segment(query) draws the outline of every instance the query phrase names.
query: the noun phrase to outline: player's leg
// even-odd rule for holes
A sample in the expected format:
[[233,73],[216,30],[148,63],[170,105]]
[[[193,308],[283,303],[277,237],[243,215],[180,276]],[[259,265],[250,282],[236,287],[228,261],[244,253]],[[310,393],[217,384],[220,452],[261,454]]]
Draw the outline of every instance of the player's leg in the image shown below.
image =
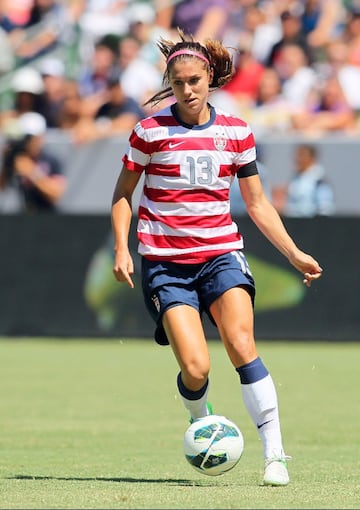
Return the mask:
[[180,368],[180,372],[177,379],[178,389],[185,406],[190,413],[192,420],[210,414],[207,404],[207,396],[209,388],[208,376],[210,365],[209,354],[201,320],[199,296],[194,283],[197,277],[198,267],[161,262],[151,261],[142,258],[142,285],[145,303],[152,317],[157,325],[154,336],[157,343],[165,346],[170,343]]
[[239,375],[244,403],[258,431],[262,441],[265,460],[265,469],[264,482],[273,485],[285,485],[289,482],[282,442],[278,406],[277,393],[271,376],[258,355],[254,339],[253,308],[250,296],[245,287],[235,287],[228,290],[215,300],[210,307],[210,311],[219,329],[220,335],[231,361]]
[[187,305],[179,305],[170,308],[164,312],[162,319],[162,323],[171,346],[180,368],[180,372],[177,381],[179,392],[186,408],[189,412],[193,420],[209,414],[209,410],[207,404],[207,397],[209,389],[209,383],[208,376],[210,368],[210,359],[207,345],[199,312],[194,307]]

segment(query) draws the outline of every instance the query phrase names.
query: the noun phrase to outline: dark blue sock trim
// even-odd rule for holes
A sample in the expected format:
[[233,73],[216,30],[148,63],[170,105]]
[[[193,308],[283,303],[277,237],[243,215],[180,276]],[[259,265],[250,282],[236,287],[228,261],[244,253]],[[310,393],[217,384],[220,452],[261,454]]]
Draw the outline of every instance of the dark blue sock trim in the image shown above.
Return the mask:
[[183,397],[189,400],[197,400],[201,399],[204,395],[207,389],[209,381],[207,380],[203,387],[196,391],[188,390],[190,389],[186,388],[181,378],[181,372],[180,372],[177,377],[177,384],[179,392]]
[[258,381],[266,377],[269,373],[262,361],[260,357],[259,357],[254,360],[240,367],[236,368],[236,370],[240,376],[241,384],[250,384]]

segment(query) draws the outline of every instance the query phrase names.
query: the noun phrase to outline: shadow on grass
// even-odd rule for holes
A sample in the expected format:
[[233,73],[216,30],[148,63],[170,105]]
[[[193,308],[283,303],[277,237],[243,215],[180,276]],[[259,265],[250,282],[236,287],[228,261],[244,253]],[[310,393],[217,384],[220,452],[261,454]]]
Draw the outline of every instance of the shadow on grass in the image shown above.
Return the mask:
[[26,475],[19,474],[6,478],[9,480],[47,480],[70,481],[92,481],[124,483],[150,483],[167,484],[183,486],[200,486],[209,485],[209,483],[201,483],[193,480],[170,478],[143,478],[121,477],[64,477],[48,476]]

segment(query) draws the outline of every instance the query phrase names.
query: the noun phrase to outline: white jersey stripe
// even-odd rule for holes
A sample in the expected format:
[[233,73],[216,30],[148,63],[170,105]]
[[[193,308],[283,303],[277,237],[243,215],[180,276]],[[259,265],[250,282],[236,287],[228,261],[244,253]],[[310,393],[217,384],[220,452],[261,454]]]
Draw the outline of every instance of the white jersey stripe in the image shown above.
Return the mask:
[[[184,175],[177,178],[176,180],[172,177],[150,174],[147,179],[147,187],[157,189],[171,189],[175,190],[184,189],[192,189],[192,186],[189,185],[189,180],[188,176]],[[203,184],[202,189],[216,190],[229,189],[235,177],[231,175],[232,176],[227,176],[219,177],[214,184],[210,185]]]
[[[193,248],[176,249],[153,247],[146,246],[140,242],[139,245],[139,253],[146,256],[147,255],[152,257],[169,258],[169,256],[189,255],[193,253]],[[242,239],[240,242],[229,243],[225,244],[219,244],[203,246],[197,248],[197,251],[200,253],[208,251],[218,251],[223,253],[241,249],[243,245]]]
[[142,233],[146,234],[150,234],[154,236],[159,235],[182,237],[199,237],[204,239],[213,237],[230,235],[237,231],[237,226],[233,223],[224,227],[202,228],[182,228],[181,230],[172,228],[163,223],[156,221],[151,222],[140,219],[139,222],[139,228]]
[[219,201],[179,203],[163,202],[154,202],[144,197],[141,200],[140,205],[153,214],[159,214],[159,210],[161,210],[161,216],[210,216],[228,214],[230,211],[230,205],[228,201],[220,202]]

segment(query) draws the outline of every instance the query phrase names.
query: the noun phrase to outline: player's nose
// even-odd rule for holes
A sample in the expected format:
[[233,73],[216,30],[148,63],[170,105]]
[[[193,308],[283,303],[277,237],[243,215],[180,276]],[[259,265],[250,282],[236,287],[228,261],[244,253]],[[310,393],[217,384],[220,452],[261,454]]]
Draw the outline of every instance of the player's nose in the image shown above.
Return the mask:
[[190,96],[192,92],[192,88],[191,88],[190,84],[186,83],[184,85],[184,89],[183,91],[185,96]]

